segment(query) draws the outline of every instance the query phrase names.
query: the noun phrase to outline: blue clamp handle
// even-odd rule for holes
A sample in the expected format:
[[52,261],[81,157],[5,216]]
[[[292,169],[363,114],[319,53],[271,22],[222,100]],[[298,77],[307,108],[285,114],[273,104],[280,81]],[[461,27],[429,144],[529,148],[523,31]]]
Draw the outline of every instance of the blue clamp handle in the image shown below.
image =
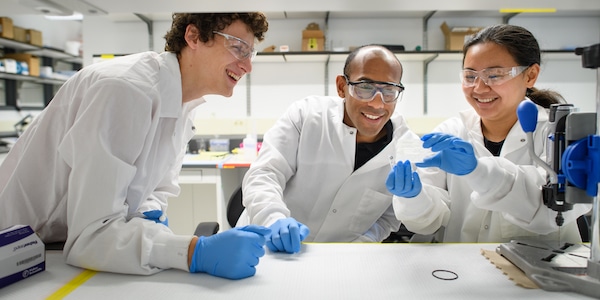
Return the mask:
[[517,109],[517,113],[518,119],[522,128],[526,132],[534,132],[537,124],[537,120],[538,110],[534,102],[528,99],[521,101]]

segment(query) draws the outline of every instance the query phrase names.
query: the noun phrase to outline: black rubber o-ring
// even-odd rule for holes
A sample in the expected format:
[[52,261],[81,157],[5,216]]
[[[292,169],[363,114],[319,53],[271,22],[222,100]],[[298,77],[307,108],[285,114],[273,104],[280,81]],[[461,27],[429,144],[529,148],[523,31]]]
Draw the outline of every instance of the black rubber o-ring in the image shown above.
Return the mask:
[[[449,270],[438,269],[433,271],[432,272],[432,276],[433,276],[438,279],[443,280],[455,280],[459,278],[458,274],[454,272]],[[453,275],[453,277],[446,277],[437,275],[436,273],[441,273]]]

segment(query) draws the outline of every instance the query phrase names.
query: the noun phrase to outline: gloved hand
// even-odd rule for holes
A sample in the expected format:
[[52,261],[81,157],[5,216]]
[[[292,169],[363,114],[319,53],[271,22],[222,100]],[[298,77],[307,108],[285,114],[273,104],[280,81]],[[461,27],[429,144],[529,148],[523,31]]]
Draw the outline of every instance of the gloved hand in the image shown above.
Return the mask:
[[168,227],[168,218],[163,213],[161,210],[152,210],[143,213],[146,219],[154,221],[154,222],[162,224]]
[[416,196],[420,193],[422,186],[419,175],[415,172],[412,171],[411,164],[408,160],[404,162],[399,161],[390,172],[387,178],[386,182],[386,186],[389,191],[393,194],[397,196],[407,198],[411,198]]
[[296,253],[300,251],[301,241],[303,241],[310,232],[309,228],[303,224],[297,221],[292,217],[278,220],[270,226],[271,234],[267,239],[266,245],[272,252],[279,252]]
[[256,271],[255,267],[259,262],[259,258],[265,254],[264,248],[266,236],[270,234],[271,230],[263,226],[251,225],[239,228],[235,228],[207,237],[203,236],[199,237],[195,247],[190,266],[190,272],[194,273],[201,272],[210,274],[215,276],[233,279],[239,279],[249,277],[254,275]]
[[449,173],[457,175],[465,175],[471,173],[477,165],[477,159],[474,154],[473,146],[469,143],[457,137],[448,134],[438,133],[431,133],[425,135],[420,139],[424,141],[423,146],[425,148],[430,148],[434,152],[440,152],[433,156],[425,158],[423,162],[414,164],[419,167],[437,167]]

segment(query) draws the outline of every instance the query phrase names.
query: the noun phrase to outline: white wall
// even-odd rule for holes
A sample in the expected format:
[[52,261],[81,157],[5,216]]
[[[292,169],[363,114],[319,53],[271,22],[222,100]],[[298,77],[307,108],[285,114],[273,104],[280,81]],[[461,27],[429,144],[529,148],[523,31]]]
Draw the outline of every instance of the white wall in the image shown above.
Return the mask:
[[83,34],[84,38],[83,51],[84,65],[92,64],[92,54],[126,54],[140,52],[149,50],[149,36],[146,24],[142,22],[115,22],[106,16],[92,16],[90,17],[85,17],[83,21]]
[[[266,120],[265,127],[282,113],[291,102],[311,94],[336,94],[334,83],[343,66],[343,62],[333,62],[329,64],[326,78],[326,65],[321,62],[296,62],[280,63],[256,62],[249,87],[245,78],[237,85],[232,98],[211,96],[198,114],[203,124],[225,119],[230,120],[217,128],[207,128],[208,132],[221,130],[232,133],[247,130],[248,99],[251,101],[250,117]],[[332,18],[326,25],[323,19],[270,19],[270,28],[265,40],[256,47],[262,49],[271,45],[289,45],[292,51],[300,49],[301,32],[309,22],[317,22],[327,33],[326,48],[356,46],[369,43],[402,44],[409,51],[426,44],[423,38],[423,22],[421,18],[382,18],[378,19]],[[86,17],[84,21],[51,21],[37,15],[12,16],[16,26],[40,29],[43,33],[45,46],[64,49],[65,41],[83,39],[84,66],[91,63],[93,54],[124,54],[150,50],[150,38],[146,25],[141,21],[116,21],[108,16]],[[403,81],[407,89],[397,109],[409,118],[427,117],[436,120],[450,116],[468,107],[463,98],[456,73],[461,67],[460,61],[436,60],[428,66],[427,104],[423,87],[423,63],[419,61],[403,61],[405,71]],[[557,59],[544,59],[537,87],[557,90],[583,111],[595,111],[596,71],[581,68],[580,57]],[[562,49],[593,44],[600,40],[600,18],[558,18],[517,16],[509,21],[513,24],[525,26],[535,34],[543,49]],[[499,18],[445,18],[431,18],[428,23],[427,44],[429,50],[439,50],[443,48],[444,39],[439,26],[445,21],[452,26],[474,25],[483,26],[501,22]],[[164,35],[169,29],[171,21],[158,21],[153,23],[152,49],[159,52],[164,48]],[[22,92],[23,97],[35,98],[41,95],[35,85],[24,85]],[[238,128],[223,128],[233,124]],[[326,79],[329,85],[324,87]]]
[[[249,120],[258,119],[259,132],[268,127],[276,118],[283,113],[291,102],[311,94],[324,94],[335,95],[335,76],[341,73],[343,62],[330,62],[327,70],[324,62],[289,62],[285,63],[255,62],[249,85],[246,78],[239,83],[232,98],[214,96],[208,97],[208,103],[202,106],[198,114],[201,133],[243,133],[250,129]],[[402,44],[408,50],[413,50],[418,46],[424,46],[423,33],[423,20],[419,18],[374,18],[368,19],[346,18],[331,18],[326,25],[323,19],[269,19],[270,27],[265,40],[255,47],[260,50],[271,45],[289,45],[292,51],[300,49],[301,32],[309,22],[317,22],[327,33],[326,47],[355,46],[371,43]],[[407,89],[397,109],[410,119],[431,118],[433,127],[441,119],[455,115],[459,111],[469,107],[463,98],[457,74],[461,67],[461,60],[435,60],[429,65],[427,90],[423,91],[423,62],[403,60],[404,70],[403,82]],[[82,24],[84,65],[91,64],[93,54],[123,54],[149,50],[149,36],[146,25],[141,21],[116,21],[107,16],[85,17]],[[600,17],[536,17],[520,15],[511,19],[510,23],[526,27],[536,35],[543,49],[563,49],[594,44],[600,42]],[[536,86],[557,91],[583,111],[595,111],[596,85],[596,70],[582,69],[580,57],[543,58],[541,75]],[[433,17],[428,21],[427,50],[443,50],[444,38],[439,27],[444,20],[451,26],[485,26],[503,22],[499,17],[454,17]],[[155,21],[152,42],[154,51],[161,52],[164,48],[164,35],[169,29],[171,21]],[[247,116],[249,99],[251,108]]]
[[66,41],[82,41],[82,21],[52,20],[50,20],[40,15],[16,15],[9,17],[13,20],[13,25],[25,28],[35,29],[42,32],[43,44],[45,46],[64,50]]

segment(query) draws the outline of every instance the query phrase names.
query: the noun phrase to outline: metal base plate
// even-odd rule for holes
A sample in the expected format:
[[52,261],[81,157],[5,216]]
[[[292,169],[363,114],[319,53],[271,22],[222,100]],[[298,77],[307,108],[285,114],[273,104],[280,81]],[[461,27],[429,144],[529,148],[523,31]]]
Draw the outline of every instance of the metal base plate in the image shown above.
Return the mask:
[[588,261],[590,256],[590,247],[584,244],[572,244],[566,243],[560,246],[556,245],[554,247],[547,243],[536,241],[517,241],[501,244],[496,251],[510,261],[519,268],[533,281],[542,289],[550,291],[569,291],[593,297],[600,297],[600,280],[589,276],[587,272]]

